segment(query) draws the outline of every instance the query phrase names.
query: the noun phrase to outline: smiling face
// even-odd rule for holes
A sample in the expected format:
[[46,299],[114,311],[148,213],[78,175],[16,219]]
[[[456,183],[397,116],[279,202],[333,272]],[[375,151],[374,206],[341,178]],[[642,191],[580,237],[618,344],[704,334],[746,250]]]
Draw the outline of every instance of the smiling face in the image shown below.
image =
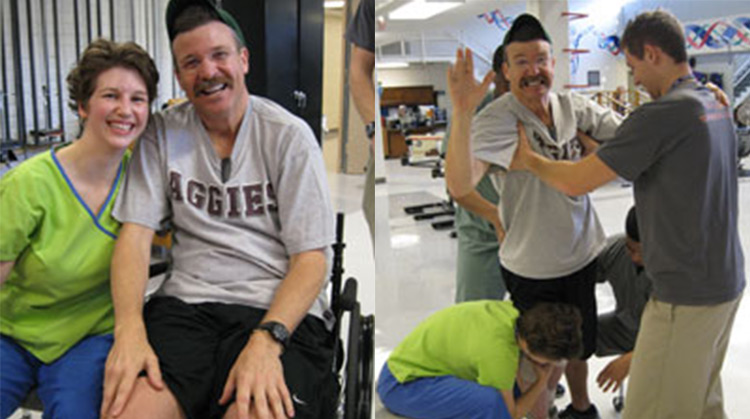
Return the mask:
[[141,76],[134,70],[122,67],[114,67],[102,72],[97,78],[94,91],[85,105],[79,105],[79,116],[85,120],[84,130],[82,136],[102,139],[109,146],[115,149],[124,149],[141,134],[146,125],[149,113],[149,99],[145,82]]
[[242,109],[241,103],[247,95],[244,77],[248,70],[248,52],[246,48],[239,48],[231,29],[221,22],[213,21],[182,33],[173,40],[172,47],[176,65],[176,75],[180,85],[199,114],[204,117],[216,117],[229,116],[233,110]]
[[525,103],[538,101],[549,93],[554,77],[554,60],[551,54],[551,45],[543,39],[523,42],[512,42],[505,47],[506,61],[503,65],[503,71],[509,83],[511,92],[520,100]]

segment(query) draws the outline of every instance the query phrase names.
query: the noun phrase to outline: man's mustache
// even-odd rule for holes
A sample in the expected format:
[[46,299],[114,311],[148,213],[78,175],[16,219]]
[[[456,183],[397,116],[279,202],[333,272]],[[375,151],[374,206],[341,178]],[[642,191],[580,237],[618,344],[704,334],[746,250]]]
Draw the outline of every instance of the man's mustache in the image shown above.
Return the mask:
[[548,87],[550,86],[549,80],[546,76],[540,75],[536,75],[538,76],[526,77],[522,78],[519,83],[521,87],[527,87],[531,84],[539,82],[540,83]]
[[230,78],[223,76],[218,76],[210,79],[204,80],[200,82],[194,86],[194,93],[197,95],[206,94],[205,91],[210,90],[214,88],[219,85],[226,85],[226,87],[232,87],[232,81]]

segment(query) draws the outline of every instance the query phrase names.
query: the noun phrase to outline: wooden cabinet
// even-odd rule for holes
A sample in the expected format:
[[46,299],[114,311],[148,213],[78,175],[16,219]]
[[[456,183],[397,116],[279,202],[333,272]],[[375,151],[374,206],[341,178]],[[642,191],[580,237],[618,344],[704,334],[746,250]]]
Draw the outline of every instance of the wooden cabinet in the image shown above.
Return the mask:
[[381,107],[397,107],[402,104],[407,106],[418,105],[435,105],[435,100],[434,91],[432,86],[414,86],[410,87],[398,87],[384,88],[381,97],[380,103]]
[[[383,89],[380,100],[381,107],[387,115],[393,108],[397,108],[401,105],[413,108],[418,112],[417,107],[421,105],[436,105],[436,100],[434,90],[432,86],[410,86],[408,87],[387,87]],[[406,155],[408,151],[403,132],[399,129],[394,129],[390,128],[388,123],[384,129],[384,133],[383,144],[386,158],[400,158]],[[431,132],[435,127],[423,126],[418,126],[407,129],[409,134],[419,134]]]
[[[407,155],[408,149],[405,137],[401,130],[389,130],[384,137],[384,150],[386,158],[400,158]],[[414,134],[425,134],[434,131],[435,127],[422,126],[409,130],[409,135]]]

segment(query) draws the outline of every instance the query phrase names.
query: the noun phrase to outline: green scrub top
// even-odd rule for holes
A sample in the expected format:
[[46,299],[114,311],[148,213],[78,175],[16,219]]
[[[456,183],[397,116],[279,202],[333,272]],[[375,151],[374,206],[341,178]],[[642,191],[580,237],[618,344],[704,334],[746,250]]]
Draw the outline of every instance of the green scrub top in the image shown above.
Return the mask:
[[112,333],[114,320],[109,281],[111,259],[120,224],[111,216],[111,209],[123,179],[130,153],[126,152],[106,201],[97,215],[81,199],[57,158],[53,149],[32,158],[10,171],[0,181],[0,261],[15,261],[14,267],[0,290],[0,333],[10,337],[44,363],[50,363],[65,353],[68,349],[87,336]]
[[519,314],[510,301],[483,300],[462,303],[444,309],[434,314],[424,321],[399,344],[389,357],[387,364],[394,377],[401,383],[425,377],[452,376],[501,390],[512,390],[519,362],[520,351],[515,336],[515,324]]
[[[455,217],[455,225],[461,236],[463,236],[473,249],[480,251],[494,250],[497,253],[499,246],[494,228],[491,223],[479,216],[457,205]],[[475,189],[481,196],[493,204],[497,205],[500,198],[498,192],[490,179],[489,175],[484,175],[476,186]],[[495,99],[491,91],[483,99],[477,109],[477,113],[490,103]],[[448,143],[450,139],[450,128],[449,126],[442,142],[442,153],[446,154]]]

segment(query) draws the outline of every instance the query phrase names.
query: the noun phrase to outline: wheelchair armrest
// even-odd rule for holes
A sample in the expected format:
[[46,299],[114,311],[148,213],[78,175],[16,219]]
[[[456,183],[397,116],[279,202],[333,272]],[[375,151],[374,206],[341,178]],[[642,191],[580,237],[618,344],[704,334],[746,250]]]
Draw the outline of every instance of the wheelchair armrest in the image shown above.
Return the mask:
[[351,277],[346,280],[343,291],[340,296],[338,303],[343,311],[351,311],[354,307],[357,302],[357,289],[358,285],[356,279]]

